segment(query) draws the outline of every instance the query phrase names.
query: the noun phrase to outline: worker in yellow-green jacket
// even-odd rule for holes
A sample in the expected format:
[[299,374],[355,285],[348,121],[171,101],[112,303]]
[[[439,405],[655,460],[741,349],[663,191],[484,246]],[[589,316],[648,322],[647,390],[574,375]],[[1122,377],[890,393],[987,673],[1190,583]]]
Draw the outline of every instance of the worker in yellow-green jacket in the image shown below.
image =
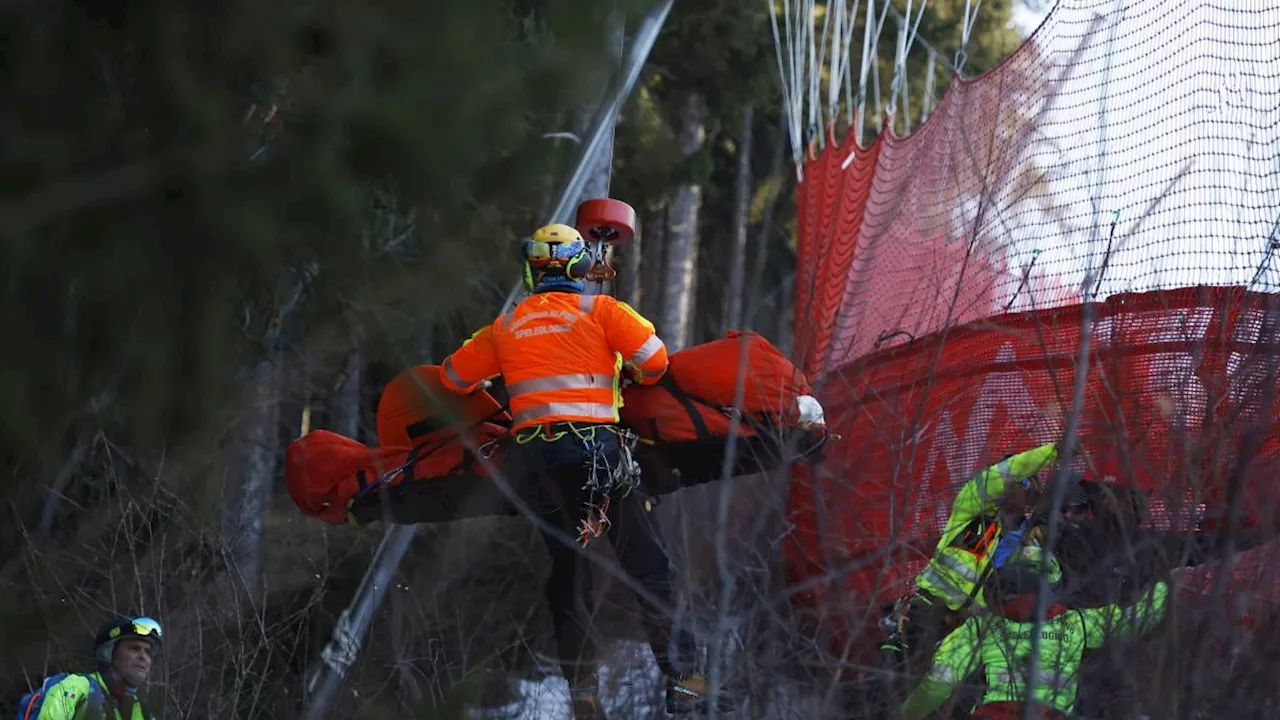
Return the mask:
[[985,603],[981,590],[983,579],[993,566],[992,557],[1004,530],[1018,527],[1044,487],[1039,474],[1059,458],[1059,445],[1050,443],[1008,456],[979,473],[964,484],[953,502],[952,509],[930,561],[916,579],[914,593],[898,601],[886,622],[890,633],[881,646],[881,664],[894,674],[912,676],[913,660],[922,660],[937,642],[968,615],[981,609]]
[[[939,644],[926,677],[901,707],[904,718],[925,718],[941,708],[961,681],[981,667],[987,689],[970,716],[995,720],[1021,720],[1027,716],[1041,720],[1066,720],[1075,710],[1080,662],[1085,651],[1100,648],[1110,639],[1130,640],[1150,630],[1164,615],[1169,590],[1167,582],[1158,581],[1132,606],[1109,605],[1077,610],[1055,601],[1054,591],[1062,575],[1058,560],[1037,546],[1025,546],[987,580],[991,613],[970,617]],[[1044,574],[1049,592],[1043,622],[1036,623],[1037,590]],[[1027,701],[1033,703],[1030,714],[1024,715]]]
[[20,698],[17,719],[22,720],[151,720],[152,716],[144,707],[137,694],[138,688],[146,682],[150,674],[154,654],[159,650],[162,632],[160,624],[150,617],[119,618],[107,624],[98,634],[95,641],[97,671],[84,674],[60,673],[46,678],[40,688]]

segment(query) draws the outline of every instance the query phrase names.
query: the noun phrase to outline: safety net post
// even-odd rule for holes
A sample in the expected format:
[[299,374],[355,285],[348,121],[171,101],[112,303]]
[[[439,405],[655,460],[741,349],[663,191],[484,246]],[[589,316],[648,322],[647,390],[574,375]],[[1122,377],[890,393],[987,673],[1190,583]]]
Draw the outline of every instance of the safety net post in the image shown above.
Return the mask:
[[[562,190],[557,203],[549,213],[544,224],[557,223],[572,224],[571,214],[580,200],[602,148],[611,136],[616,116],[633,89],[675,0],[662,0],[642,21],[627,53],[617,89],[600,107],[592,121],[586,140],[580,144],[573,168]],[[500,312],[505,313],[517,303],[523,290],[522,281],[516,281],[508,295]]]

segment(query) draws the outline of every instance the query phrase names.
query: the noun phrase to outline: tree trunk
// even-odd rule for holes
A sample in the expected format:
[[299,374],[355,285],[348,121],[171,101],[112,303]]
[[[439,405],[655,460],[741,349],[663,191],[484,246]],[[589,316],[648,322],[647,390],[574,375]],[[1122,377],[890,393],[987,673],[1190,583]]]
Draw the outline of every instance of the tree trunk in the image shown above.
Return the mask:
[[280,397],[280,354],[273,352],[254,369],[248,389],[248,401],[244,417],[239,424],[239,432],[232,450],[234,454],[230,464],[229,493],[224,507],[223,538],[232,560],[250,596],[258,592],[262,559],[263,519],[269,508],[275,479]]
[[363,412],[362,392],[363,382],[363,355],[359,347],[353,347],[347,354],[345,370],[341,382],[334,396],[334,414],[333,431],[362,442],[361,435]]
[[[763,292],[764,275],[768,257],[769,241],[773,234],[773,226],[778,198],[788,186],[781,174],[785,171],[786,149],[789,141],[787,134],[786,116],[784,112],[780,117],[768,178],[778,180],[774,191],[767,196],[756,238],[751,279],[746,291],[753,301],[746,304],[745,327],[754,329],[758,326],[754,315],[758,310]],[[785,299],[787,303],[792,303],[792,296],[788,295]]]
[[665,329],[662,325],[663,319],[660,315],[662,310],[662,284],[666,229],[667,208],[664,202],[646,208],[641,224],[641,229],[645,236],[641,252],[636,252],[636,261],[639,265],[640,293],[638,309],[657,324],[659,334],[665,337]]
[[222,540],[249,596],[256,595],[260,586],[262,562],[264,518],[269,509],[274,488],[278,453],[282,439],[279,432],[285,356],[281,340],[295,310],[299,307],[307,287],[307,280],[286,274],[281,280],[284,292],[277,295],[277,302],[263,334],[264,354],[253,367],[247,386],[244,414],[237,426],[227,465],[228,475],[222,507]]
[[[697,265],[698,223],[703,190],[694,177],[676,188],[669,211],[664,264],[661,317],[668,349],[676,352],[689,343],[693,306],[693,283]],[[704,122],[705,108],[701,94],[695,91],[688,91],[679,99],[678,114],[678,143],[683,156],[690,158],[701,150],[705,137]]]
[[794,283],[795,277],[794,273],[789,273],[782,281],[777,303],[777,339],[775,344],[784,355],[791,357],[794,349],[793,339],[795,318],[793,304]]
[[725,330],[738,329],[742,323],[747,247],[748,219],[752,173],[750,159],[753,137],[752,127],[754,118],[754,108],[747,104],[742,110],[741,121],[742,125],[737,146],[738,158],[735,181],[733,203],[731,261],[725,318]]

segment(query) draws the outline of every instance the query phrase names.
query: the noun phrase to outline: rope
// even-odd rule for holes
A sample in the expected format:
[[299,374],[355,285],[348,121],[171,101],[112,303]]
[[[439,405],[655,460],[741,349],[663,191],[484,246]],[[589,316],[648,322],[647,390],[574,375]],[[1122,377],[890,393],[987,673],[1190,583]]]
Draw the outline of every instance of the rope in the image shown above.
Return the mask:
[[931,107],[931,103],[935,90],[935,71],[937,59],[937,54],[935,50],[929,48],[926,65],[925,89],[922,99],[922,104],[919,123],[923,124],[926,120],[929,114]]
[[795,166],[796,166],[798,179],[802,179],[801,143],[799,130],[800,104],[801,100],[797,97],[799,85],[796,76],[795,50],[797,43],[791,43],[791,13],[789,0],[783,0],[783,17],[785,34],[788,39],[786,43],[786,54],[790,60],[790,65],[784,59],[784,43],[779,33],[777,13],[772,11],[772,1],[770,5],[770,19],[775,51],[775,58],[778,66],[780,86],[783,97],[783,108]]
[[[950,73],[954,74],[958,69],[956,65],[944,58],[940,51],[928,42],[922,38],[916,38],[915,42],[926,49],[931,51],[938,55],[938,60]],[[903,21],[903,15],[896,8],[890,7],[890,10],[898,21]]]
[[[922,0],[914,23],[909,22],[913,0],[907,0],[906,13],[907,22],[899,15],[899,28],[895,59],[894,77],[891,85],[890,96],[889,114],[895,114],[899,96],[904,95],[907,56],[917,37],[920,23],[927,5],[927,0]],[[891,7],[891,2],[887,2],[885,7]]]
[[892,6],[892,0],[883,0],[884,8],[881,12],[875,31],[871,36],[871,41],[866,60],[867,64],[864,68],[864,74],[874,66],[875,73],[872,77],[872,85],[875,98],[877,117],[883,117],[884,111],[881,100],[878,47],[879,38],[890,10],[896,11]]
[[[821,74],[820,69],[835,61],[834,47],[831,62],[826,61],[828,37],[834,35],[831,31],[831,19],[833,14],[829,5],[823,15],[823,25],[821,38],[810,47],[810,54],[814,61],[810,68],[810,94],[809,121],[806,142],[810,143],[816,140],[819,147],[823,147],[825,138],[819,130],[821,99]],[[810,0],[811,17],[817,12]]]
[[966,53],[967,44],[971,35],[982,0],[977,0],[976,4],[970,0],[966,0],[964,15],[962,22],[962,28],[960,48],[957,50],[954,61],[954,68],[953,72],[958,72],[964,65],[967,58]]
[[819,98],[819,70],[822,66],[818,54],[818,48],[820,43],[816,42],[812,29],[816,12],[814,5],[814,0],[808,0],[804,26],[806,30],[805,34],[807,54],[809,63],[807,67],[802,67],[802,73],[807,71],[810,79],[809,84],[809,120],[804,139],[806,147],[812,136],[813,130],[817,123],[817,109]]
[[[858,91],[858,113],[856,123],[856,136],[858,144],[862,145],[862,133],[865,122],[866,98],[866,89],[868,74],[870,67],[870,60],[873,54],[876,40],[871,31],[874,14],[875,0],[868,0],[864,24],[864,36],[862,58]],[[887,6],[890,0],[885,0]],[[883,12],[881,22],[883,22]]]
[[844,0],[839,1],[836,12],[836,31],[833,35],[833,48],[836,48],[836,37],[839,36],[839,54],[833,54],[834,68],[829,75],[828,116],[828,124],[834,126],[837,118],[841,90],[843,90],[849,114],[849,125],[853,125],[853,107],[852,86],[850,81],[851,69],[851,50],[853,33],[856,25],[853,19],[857,14],[861,0],[853,0],[853,6],[846,12]]
[[[899,22],[895,46],[893,75],[891,80],[888,112],[891,116],[896,113],[898,98],[903,83],[902,79],[906,71],[906,53],[908,29],[908,23]],[[907,5],[906,13],[909,18],[911,12],[912,0],[906,0]]]
[[828,73],[826,115],[827,124],[831,124],[834,113],[834,106],[838,103],[840,78],[845,54],[843,47],[844,32],[843,28],[845,0],[836,0],[833,14],[831,3],[827,7],[826,18],[833,23],[830,35],[830,65],[833,71]]
[[[854,98],[852,89],[853,85],[851,80],[852,70],[852,63],[847,61],[847,58],[852,54],[848,52],[852,39],[852,30],[854,26],[854,21],[849,23],[850,29],[850,36],[846,44],[846,62],[842,76],[842,83],[845,96],[845,104],[849,128],[854,128],[855,109]],[[856,15],[857,7],[855,4],[854,15]]]
[[[908,133],[911,128],[907,72],[909,55],[917,43],[928,51],[925,97],[919,116],[923,124],[932,108],[936,82],[934,75],[939,62],[953,75],[963,66],[964,47],[972,33],[982,0],[965,0],[961,48],[952,64],[942,52],[918,35],[928,0],[906,0],[905,12],[894,7],[893,0],[865,1],[861,62],[854,86],[852,42],[863,0],[832,0],[826,3],[820,29],[817,25],[816,0],[767,0],[786,127],[798,181],[803,181],[803,165],[808,147],[822,148],[839,120],[842,95],[849,127],[861,146],[868,112],[869,89],[874,96],[875,114],[881,118],[903,112],[903,127]],[[898,26],[887,109],[883,104],[879,72],[879,40],[890,12],[895,16]]]

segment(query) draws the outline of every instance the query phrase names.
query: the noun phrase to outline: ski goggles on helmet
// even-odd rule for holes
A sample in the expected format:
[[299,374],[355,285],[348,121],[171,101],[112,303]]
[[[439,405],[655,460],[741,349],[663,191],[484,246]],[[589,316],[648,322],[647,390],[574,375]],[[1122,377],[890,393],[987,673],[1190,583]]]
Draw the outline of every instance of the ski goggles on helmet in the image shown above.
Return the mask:
[[525,260],[533,267],[567,266],[570,261],[586,252],[586,244],[580,240],[573,240],[566,242],[551,242],[526,239],[523,246]]
[[161,641],[163,634],[162,627],[158,621],[152,618],[143,616],[123,622],[112,628],[108,633],[108,639],[115,640],[125,637],[141,637]]

